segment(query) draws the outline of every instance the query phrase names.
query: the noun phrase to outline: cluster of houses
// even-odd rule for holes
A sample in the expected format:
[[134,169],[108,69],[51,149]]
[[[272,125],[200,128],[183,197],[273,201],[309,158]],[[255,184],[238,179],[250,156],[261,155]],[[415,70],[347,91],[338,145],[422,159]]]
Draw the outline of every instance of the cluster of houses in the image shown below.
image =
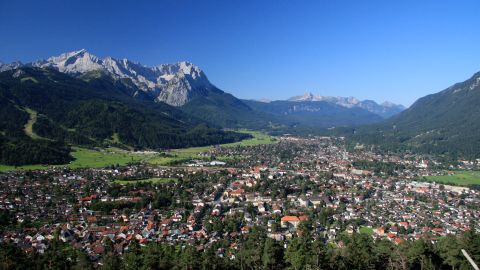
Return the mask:
[[[11,214],[0,232],[0,242],[13,242],[27,252],[44,252],[55,237],[87,252],[92,259],[98,259],[104,251],[103,243],[108,240],[113,242],[116,252],[122,254],[133,240],[145,245],[152,242],[187,242],[201,250],[225,238],[235,244],[230,251],[219,252],[218,256],[234,256],[234,251],[241,243],[242,236],[255,226],[265,227],[270,238],[288,243],[288,239],[301,232],[302,227],[311,230],[311,236],[336,244],[339,233],[369,233],[374,239],[388,239],[395,243],[426,237],[432,239],[449,234],[457,234],[470,229],[480,231],[480,192],[469,188],[416,181],[420,175],[437,173],[430,167],[437,162],[422,157],[381,154],[363,150],[348,152],[340,139],[330,138],[303,139],[283,136],[277,144],[230,148],[215,148],[210,155],[236,158],[226,162],[192,162],[198,166],[157,167],[149,165],[133,165],[121,168],[64,170],[58,169],[0,174],[0,211]],[[401,169],[391,174],[369,168],[355,167],[357,161],[380,162],[401,165]],[[114,179],[143,179],[152,177],[181,179],[171,183],[117,184]],[[235,222],[233,227],[222,226],[230,221]],[[163,198],[166,190],[170,197]]]

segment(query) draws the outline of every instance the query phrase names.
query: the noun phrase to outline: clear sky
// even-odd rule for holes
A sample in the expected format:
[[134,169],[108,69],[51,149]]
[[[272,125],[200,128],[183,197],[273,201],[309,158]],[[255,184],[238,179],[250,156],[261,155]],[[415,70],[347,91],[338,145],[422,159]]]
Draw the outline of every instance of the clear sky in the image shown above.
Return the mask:
[[363,99],[386,100],[409,105],[422,96],[440,91],[454,83],[465,80],[480,69],[480,1],[445,0],[351,1],[287,1],[233,0],[201,1],[197,0],[133,1],[46,1],[0,0],[0,60],[4,62],[19,60],[26,62],[84,48],[95,55],[129,59],[149,65],[187,60],[201,67],[212,82],[220,88],[241,98],[256,98],[283,99],[306,92],[324,95],[353,96]]

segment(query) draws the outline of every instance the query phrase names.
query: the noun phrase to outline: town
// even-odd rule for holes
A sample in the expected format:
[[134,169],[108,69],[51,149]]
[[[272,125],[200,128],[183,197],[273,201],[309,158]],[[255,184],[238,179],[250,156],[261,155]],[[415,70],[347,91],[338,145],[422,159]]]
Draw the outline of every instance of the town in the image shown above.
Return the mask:
[[341,247],[344,243],[343,237],[354,234],[366,234],[374,240],[387,240],[396,245],[420,239],[431,241],[449,235],[458,235],[470,230],[480,232],[480,192],[477,188],[449,185],[425,181],[423,176],[438,174],[442,164],[434,159],[410,154],[401,155],[368,150],[358,146],[349,152],[343,138],[325,137],[302,138],[282,135],[275,144],[231,147],[216,147],[202,154],[206,160],[193,160],[173,166],[157,166],[141,163],[97,169],[73,169],[61,168],[33,171],[16,171],[0,174],[1,243],[13,243],[26,253],[46,253],[55,238],[64,243],[87,254],[89,260],[101,266],[107,238],[113,246],[115,254],[124,254],[133,241],[142,246],[152,243],[178,244],[194,246],[198,252],[215,246],[215,256],[231,260],[238,259],[238,251],[242,245],[241,239],[257,228],[262,228],[267,236],[284,248],[288,248],[290,240],[308,231],[308,238]]

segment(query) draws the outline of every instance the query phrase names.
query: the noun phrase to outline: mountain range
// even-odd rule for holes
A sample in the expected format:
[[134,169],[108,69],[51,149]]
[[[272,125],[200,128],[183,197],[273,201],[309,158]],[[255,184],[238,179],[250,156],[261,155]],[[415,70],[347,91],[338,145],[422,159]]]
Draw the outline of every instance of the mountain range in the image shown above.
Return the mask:
[[326,128],[342,126],[357,126],[381,122],[385,119],[397,114],[405,109],[403,106],[387,102],[379,104],[372,100],[367,100],[361,101],[353,97],[338,97],[320,96],[309,93],[299,96],[295,96],[286,100],[267,101],[243,100],[247,105],[256,110],[267,114],[274,115],[289,123],[294,126],[301,126],[313,128]]
[[320,101],[332,103],[343,107],[350,108],[359,108],[364,109],[370,112],[378,115],[385,119],[397,114],[405,109],[404,105],[396,104],[387,101],[379,104],[372,100],[365,100],[361,101],[354,97],[337,97],[327,96],[315,95],[311,93],[305,93],[304,95],[291,97],[287,101],[305,102],[309,101],[311,102],[316,101]]
[[323,101],[273,101],[268,103],[249,100],[243,100],[246,104],[255,110],[263,112],[263,113],[276,116],[291,127],[329,128],[339,126],[356,126],[380,122],[384,119],[380,116],[361,108],[356,107],[348,108],[331,102]]
[[124,59],[116,59],[111,57],[107,57],[103,59],[97,57],[83,49],[81,50],[62,54],[59,56],[51,57],[46,60],[36,61],[26,65],[41,68],[52,68],[64,73],[75,75],[82,74],[92,71],[101,71],[106,73],[116,79],[128,79],[141,91],[145,93],[154,100],[163,102],[173,106],[182,106],[196,96],[205,94],[210,90],[215,88],[209,81],[201,69],[196,66],[188,62],[180,62],[173,64],[164,64],[153,67],[149,67]]
[[31,67],[55,70],[77,78],[91,72],[100,73],[124,84],[127,88],[131,89],[132,97],[157,103],[164,103],[178,108],[203,120],[211,125],[232,128],[246,127],[257,128],[268,125],[271,119],[253,110],[232,95],[224,92],[211,84],[203,71],[198,67],[188,62],[180,62],[173,64],[166,64],[150,67],[124,59],[116,59],[111,57],[99,58],[84,49],[66,53],[46,59],[24,64],[17,62],[9,64],[0,64],[0,70],[7,70],[22,67]]
[[[240,128],[244,127],[257,129],[272,126],[278,126],[289,127],[301,125],[317,126],[319,122],[321,127],[331,126],[354,125],[377,122],[402,110],[401,106],[389,106],[379,105],[372,101],[365,101],[359,102],[353,97],[351,106],[346,103],[341,103],[341,100],[323,99],[323,103],[310,104],[316,108],[313,114],[309,114],[312,110],[306,109],[306,117],[319,117],[314,123],[296,116],[284,118],[285,110],[277,111],[263,110],[261,105],[252,110],[251,102],[240,100],[214,86],[200,68],[188,62],[180,62],[173,64],[163,64],[152,67],[148,67],[126,59],[118,59],[110,57],[100,58],[83,49],[24,64],[17,62],[6,64],[0,64],[0,70],[7,70],[22,67],[31,67],[51,69],[77,77],[93,72],[101,73],[121,82],[131,89],[133,97],[158,103],[162,102],[180,109],[205,121],[211,125],[230,128]],[[347,109],[340,108],[330,104],[339,105]],[[315,98],[319,97],[310,95]]]
[[84,50],[80,50],[25,64],[18,62],[7,64],[0,63],[0,146],[1,150],[0,163],[17,164],[46,163],[64,163],[71,159],[69,152],[71,146],[98,146],[113,145],[133,149],[156,149],[204,145],[242,140],[248,135],[223,130],[227,128],[248,128],[277,133],[323,133],[327,129],[362,143],[380,144],[392,149],[405,149],[431,153],[472,157],[480,157],[479,119],[480,85],[480,72],[466,81],[448,88],[438,93],[421,98],[409,108],[387,102],[379,104],[371,100],[361,100],[351,97],[335,97],[315,95],[310,93],[285,100],[269,101],[242,100],[221,90],[211,83],[200,68],[187,61],[150,67],[124,59],[108,57],[101,59]]

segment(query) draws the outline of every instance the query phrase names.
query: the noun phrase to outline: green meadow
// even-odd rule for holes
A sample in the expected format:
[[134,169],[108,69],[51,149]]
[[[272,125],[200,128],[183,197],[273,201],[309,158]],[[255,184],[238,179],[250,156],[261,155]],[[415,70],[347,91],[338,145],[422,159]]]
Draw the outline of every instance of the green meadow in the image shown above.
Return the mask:
[[[175,149],[169,152],[170,157],[155,157],[147,160],[152,164],[163,165],[167,165],[173,162],[180,162],[188,160],[194,158],[202,159],[201,153],[211,150],[215,146],[205,146],[201,147],[194,147],[179,149]],[[244,140],[239,142],[224,144],[220,145],[223,147],[250,146],[260,145],[265,144],[272,144],[277,142],[277,140],[271,136],[257,131],[245,130],[240,130],[239,132],[247,133],[253,136],[252,138]],[[219,157],[220,160],[226,160],[222,157]]]
[[71,153],[75,160],[68,164],[60,165],[29,165],[14,167],[16,166],[0,165],[0,171],[25,170],[31,170],[46,169],[56,167],[82,168],[86,167],[95,168],[99,168],[118,164],[119,165],[125,165],[130,162],[135,162],[145,160],[149,156],[144,154],[139,154],[115,148],[103,149],[88,149],[75,147]]
[[372,235],[374,232],[373,228],[364,226],[362,226],[359,228],[359,232],[365,234]]
[[470,185],[475,184],[480,185],[480,171],[453,171],[449,174],[438,176],[426,176],[425,178],[426,180],[441,183],[448,184],[461,185],[459,186],[466,185]]
[[132,152],[120,149],[114,148],[95,150],[80,148],[76,148],[72,154],[75,160],[66,166],[73,168],[78,168],[89,167],[96,168],[114,165],[125,165],[130,162],[136,162],[144,160],[148,155],[143,154],[139,154]]
[[[206,152],[215,146],[204,146],[202,147],[194,147],[179,149],[174,149],[169,152],[167,156],[151,153],[140,153],[124,150],[117,148],[95,149],[89,149],[74,147],[71,154],[76,159],[69,164],[59,165],[29,165],[14,167],[16,166],[0,165],[0,171],[25,170],[32,170],[45,169],[53,167],[86,168],[99,168],[114,165],[118,165],[122,166],[132,162],[138,162],[142,161],[157,165],[168,165],[177,162],[181,162],[195,158],[202,158],[201,153]],[[251,134],[253,137],[249,139],[234,143],[222,144],[223,147],[250,146],[277,143],[276,139],[266,134],[260,132],[247,130],[239,130],[242,132]],[[116,140],[114,135],[113,140]]]

